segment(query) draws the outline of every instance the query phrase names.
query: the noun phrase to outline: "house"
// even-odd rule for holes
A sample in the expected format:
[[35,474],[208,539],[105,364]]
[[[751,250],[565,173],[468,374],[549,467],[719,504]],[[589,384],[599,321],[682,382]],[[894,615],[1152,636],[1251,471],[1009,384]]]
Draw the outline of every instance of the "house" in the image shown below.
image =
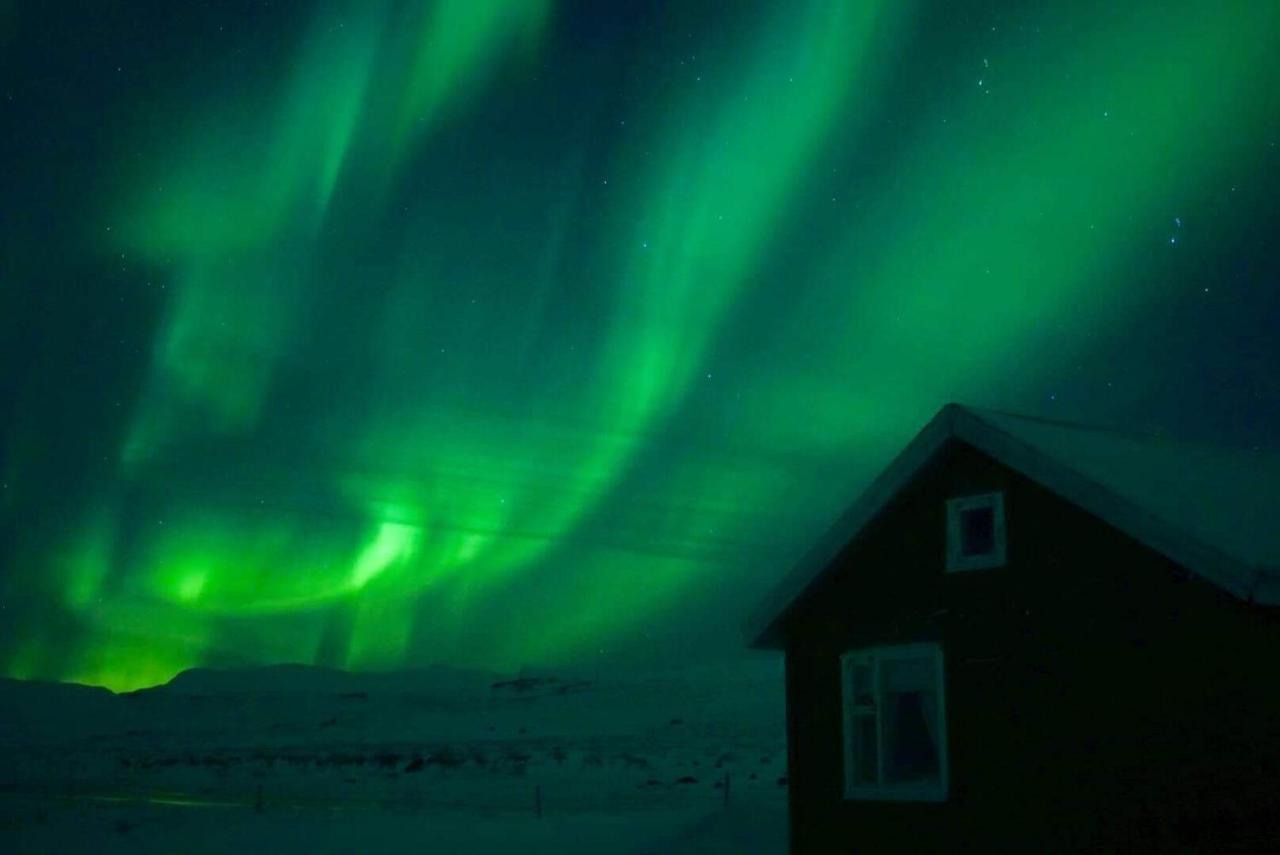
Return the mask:
[[1280,850],[1280,456],[1175,443],[1161,438],[949,405],[941,410],[845,513],[757,613],[750,630],[754,646],[785,651],[792,851],[799,852],[1045,851]]

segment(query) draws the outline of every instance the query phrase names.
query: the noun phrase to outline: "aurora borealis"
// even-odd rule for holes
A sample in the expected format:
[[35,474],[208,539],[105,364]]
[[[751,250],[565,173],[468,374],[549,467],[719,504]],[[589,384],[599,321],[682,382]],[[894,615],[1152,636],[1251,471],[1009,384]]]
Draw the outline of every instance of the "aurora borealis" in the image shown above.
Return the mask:
[[133,2],[77,13],[0,2],[3,216],[0,241],[0,673],[132,688],[162,682],[186,667],[293,661],[367,670],[439,663],[500,668],[724,653],[738,649],[740,618],[900,445],[948,400],[1070,418],[1133,423],[1235,442],[1280,441],[1275,234],[1280,234],[1280,6],[1271,0],[932,4],[883,0],[761,0],[744,4],[511,0],[326,0],[277,4],[245,0],[211,5]]

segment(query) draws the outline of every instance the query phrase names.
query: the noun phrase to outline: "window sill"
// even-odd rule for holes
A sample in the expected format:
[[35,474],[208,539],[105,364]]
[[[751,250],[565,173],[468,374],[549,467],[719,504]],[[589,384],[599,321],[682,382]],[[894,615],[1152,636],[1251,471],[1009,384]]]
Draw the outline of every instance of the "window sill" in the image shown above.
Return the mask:
[[1006,560],[1003,550],[992,554],[949,559],[945,569],[947,573],[961,573],[969,571],[994,569],[1006,566]]
[[947,790],[939,785],[905,785],[896,787],[850,788],[845,790],[844,797],[845,801],[867,801],[936,802],[945,802],[947,798]]

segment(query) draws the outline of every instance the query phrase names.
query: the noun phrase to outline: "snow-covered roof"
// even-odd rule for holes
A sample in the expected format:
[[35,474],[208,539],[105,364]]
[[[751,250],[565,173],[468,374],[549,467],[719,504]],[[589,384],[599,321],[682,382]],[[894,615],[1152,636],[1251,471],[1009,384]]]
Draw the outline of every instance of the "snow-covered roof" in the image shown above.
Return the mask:
[[1157,436],[1036,418],[951,404],[944,407],[840,518],[750,619],[749,634],[754,646],[776,646],[778,621],[808,587],[825,573],[841,550],[949,439],[956,438],[974,447],[1241,599],[1267,605],[1280,605],[1280,531],[1276,511],[1280,506],[1280,455],[1270,451],[1247,451],[1179,442]]

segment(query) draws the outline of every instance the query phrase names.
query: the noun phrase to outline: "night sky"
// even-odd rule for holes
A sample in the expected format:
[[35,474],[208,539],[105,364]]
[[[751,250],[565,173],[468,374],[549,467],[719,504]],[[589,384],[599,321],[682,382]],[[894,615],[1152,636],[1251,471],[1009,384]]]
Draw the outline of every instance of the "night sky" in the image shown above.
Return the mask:
[[370,0],[54,3],[0,2],[0,674],[137,688],[187,668],[295,661],[352,668],[663,663],[736,654],[745,614],[879,469],[947,400],[1239,445],[1280,447],[1280,3],[1205,0],[921,3],[892,0],[631,3],[557,0]]

